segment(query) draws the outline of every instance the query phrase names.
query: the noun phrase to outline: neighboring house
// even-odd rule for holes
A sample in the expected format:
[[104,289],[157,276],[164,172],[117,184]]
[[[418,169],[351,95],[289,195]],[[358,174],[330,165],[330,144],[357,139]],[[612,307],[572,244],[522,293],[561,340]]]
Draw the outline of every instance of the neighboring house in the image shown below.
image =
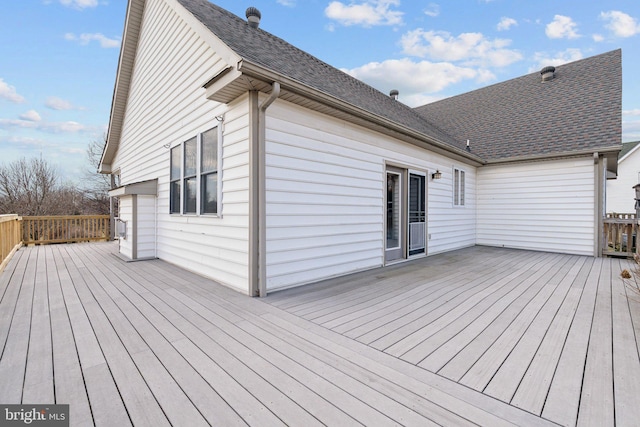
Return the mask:
[[606,211],[609,213],[635,213],[635,191],[633,187],[640,184],[640,141],[624,143],[618,158],[618,176],[616,180],[611,180],[607,181],[606,190]]
[[259,13],[252,9],[248,22],[204,0],[129,0],[107,141],[101,162],[100,172],[119,175],[122,186],[110,193],[121,198],[119,217],[126,225],[120,245],[122,255],[133,260],[157,256],[252,296],[410,259],[480,244],[597,256],[599,252],[606,172],[615,176],[621,135],[621,54],[619,50],[557,67],[554,72],[535,73],[414,110],[257,27]]

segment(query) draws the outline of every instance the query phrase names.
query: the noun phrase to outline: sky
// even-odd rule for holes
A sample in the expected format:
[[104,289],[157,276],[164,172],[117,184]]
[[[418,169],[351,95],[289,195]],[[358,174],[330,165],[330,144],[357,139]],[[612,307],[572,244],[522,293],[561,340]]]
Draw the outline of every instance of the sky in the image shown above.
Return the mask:
[[[640,4],[637,0],[536,0],[442,0],[438,1],[380,0],[213,0],[216,4],[243,18],[247,6],[257,7],[262,15],[260,27],[386,93],[393,89],[400,90],[399,101],[414,107],[537,71],[548,65],[558,65],[621,48],[623,63],[622,142],[640,140]],[[0,165],[22,158],[43,157],[56,167],[63,181],[81,183],[84,171],[90,169],[85,150],[92,141],[103,141],[107,130],[127,5],[127,0],[2,0],[0,4]]]

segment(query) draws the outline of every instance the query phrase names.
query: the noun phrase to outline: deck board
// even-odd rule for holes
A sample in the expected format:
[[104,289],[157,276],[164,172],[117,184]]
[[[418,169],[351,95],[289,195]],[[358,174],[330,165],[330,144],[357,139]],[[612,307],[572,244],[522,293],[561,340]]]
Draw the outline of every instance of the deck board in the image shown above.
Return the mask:
[[[493,282],[492,286],[484,292],[476,294],[475,298],[458,305],[436,321],[421,330],[423,340],[408,351],[401,355],[402,359],[414,364],[418,364],[459,331],[476,322],[478,317],[483,314],[490,313],[496,304],[508,304],[510,300],[509,295],[520,289],[526,289],[523,283],[535,276],[526,270],[527,263],[524,270],[514,270],[511,274]],[[537,258],[533,263],[543,262],[546,258]]]
[[[64,377],[56,380],[56,403],[74,404],[70,409],[70,416],[83,422],[90,419],[86,413],[86,406],[90,406],[91,416],[96,426],[108,425],[109,421],[120,426],[132,425],[121,397],[84,308],[77,294],[70,274],[64,262],[61,246],[51,246],[60,288],[60,296],[64,302],[66,313],[54,315],[67,317],[70,329],[65,337],[72,339],[77,353],[77,361],[80,365],[86,390],[79,389],[80,384],[74,369],[76,361],[67,354],[54,353],[54,369],[57,377]],[[57,334],[63,334],[67,326],[63,321]],[[59,349],[55,346],[56,351],[69,352],[69,348]],[[76,382],[68,381],[75,376]],[[85,394],[89,400],[85,402]],[[59,395],[58,387],[62,388]],[[54,334],[54,346],[56,342]]]
[[520,312],[514,320],[507,325],[499,325],[500,335],[462,377],[460,382],[477,390],[484,390],[508,357],[524,336],[540,312],[556,290],[558,285],[567,273],[561,269],[554,271],[554,275],[548,279],[543,288]]
[[85,379],[83,375],[70,321],[62,292],[61,281],[55,261],[54,253],[51,246],[46,246],[45,251],[45,256],[47,276],[47,286],[51,324],[51,335],[55,392],[55,402],[73,404],[70,408],[70,417],[76,419],[85,424],[93,424],[93,417],[87,393],[84,384]]
[[439,346],[419,363],[421,367],[453,379],[459,379],[483,352],[494,342],[502,328],[503,324],[508,323],[524,308],[546,283],[546,279],[563,261],[559,260],[555,263],[548,263],[522,281],[522,286],[518,286],[511,297],[501,299],[478,317],[470,324],[446,342]]
[[14,404],[22,402],[25,371],[27,363],[27,357],[31,324],[32,307],[37,259],[37,252],[31,250],[26,256],[24,266],[24,275],[14,275],[8,286],[15,286],[19,288],[17,299],[12,315],[0,363],[0,401],[7,404]]
[[109,242],[20,248],[0,277],[0,402],[5,403],[70,403],[72,425],[261,425],[491,425],[628,425],[640,418],[640,363],[638,339],[640,328],[640,299],[619,278],[620,269],[632,266],[628,261],[481,247],[469,248],[280,292],[263,299],[253,299],[160,260],[128,263],[113,255],[117,248]]
[[16,306],[21,288],[21,284],[26,268],[26,264],[29,257],[29,253],[25,251],[18,251],[11,260],[5,269],[6,273],[1,274],[2,282],[7,284],[0,301],[0,356],[1,358],[6,348],[6,344],[14,317]]
[[584,372],[583,384],[578,415],[578,424],[586,426],[614,426],[614,402],[612,341],[611,284],[612,267],[611,262],[604,262],[600,275],[597,298],[594,309],[594,315],[592,323],[586,362]]
[[[428,295],[431,300],[439,292],[446,292],[445,286],[456,286],[457,283],[461,283],[471,275],[477,279],[492,274],[488,272],[478,272],[474,264],[467,264],[454,269],[449,266],[434,273],[430,268],[428,276],[421,276],[417,281],[414,274],[412,288],[394,295],[388,294],[383,290],[378,291],[382,302],[374,305],[369,305],[359,310],[355,310],[347,316],[342,317],[339,324],[326,323],[322,324],[337,332],[345,334],[350,337],[359,338],[390,320],[399,318],[419,308],[417,304]],[[488,258],[481,258],[486,265],[491,266],[502,260]],[[387,314],[393,313],[393,317],[383,318],[380,315],[383,310]],[[429,286],[421,286],[421,281],[428,281]],[[506,262],[506,258],[501,261]],[[397,287],[394,283],[393,288]],[[362,341],[366,340],[363,336]]]
[[29,336],[29,347],[25,374],[23,396],[22,400],[26,403],[34,403],[50,401],[54,400],[53,360],[51,356],[53,351],[51,338],[52,336],[48,289],[49,280],[47,276],[46,261],[39,258],[45,258],[45,247],[39,247],[37,252],[38,258],[34,284],[34,289],[32,305],[32,318]]
[[[432,295],[437,298],[431,298],[427,295],[415,299],[411,311],[400,316],[395,310],[379,313],[384,320],[389,319],[388,322],[358,337],[358,341],[368,344],[380,350],[385,350],[392,346],[396,345],[391,351],[395,349],[401,351],[405,349],[409,340],[399,345],[399,342],[407,338],[411,340],[411,335],[434,320],[446,314],[449,308],[475,299],[477,295],[492,285],[496,278],[508,273],[513,266],[512,262],[507,260],[506,263],[499,263],[495,265],[486,262],[488,269],[484,274],[478,271],[471,270],[457,280],[450,282],[445,279],[443,285]],[[522,254],[515,254],[514,257],[524,256]],[[480,268],[476,264],[475,269]]]
[[[628,343],[635,341],[636,337],[631,320],[629,297],[621,276],[612,272],[612,318],[613,322],[612,337],[613,365],[615,410],[616,419],[624,420],[631,419],[636,415],[637,407],[640,402],[640,382],[636,380],[640,377],[640,366],[637,362],[639,355],[636,347],[629,346]],[[615,271],[620,271],[631,266],[623,260]]]
[[596,259],[591,265],[587,276],[582,286],[583,292],[573,321],[568,334],[548,392],[542,415],[559,423],[566,426],[572,426],[576,424],[578,413],[583,376],[595,304],[603,259]]
[[[137,352],[133,358],[140,359],[139,366],[144,367],[161,363],[163,368],[158,367],[151,375],[160,373],[163,377],[164,368],[172,376],[173,391],[164,386],[163,391],[166,395],[165,399],[175,406],[174,411],[180,413],[186,407],[194,407],[211,425],[245,425],[244,421],[213,387],[218,380],[207,382],[203,377],[173,345],[175,341],[188,339],[182,332],[163,317],[157,306],[152,305],[144,298],[150,291],[140,287],[127,276],[119,272],[117,279],[111,276],[109,282],[103,282],[103,286],[113,286],[112,295],[117,295],[116,305],[144,339],[149,349],[142,352],[142,359]],[[194,425],[201,421],[199,416],[192,412],[192,420],[178,417],[178,422]],[[101,264],[97,268],[103,275],[112,272],[108,265]],[[269,419],[265,416],[264,424],[269,425]],[[91,256],[96,263],[100,260]],[[162,301],[155,304],[167,304]]]
[[[107,364],[117,386],[131,423],[137,426],[170,425],[163,411],[116,331],[113,323],[118,319],[110,319],[104,311],[89,288],[89,284],[95,286],[90,271],[81,257],[67,253],[62,255],[67,269],[72,279],[74,287],[90,322]],[[130,340],[138,334],[133,330],[123,338]],[[120,412],[115,415],[120,418],[124,418],[124,414]],[[73,252],[69,247],[65,247],[64,251]]]
[[[545,336],[550,330],[552,323],[557,317],[559,311],[565,303],[568,312],[578,300],[579,292],[569,293],[571,285],[583,266],[584,258],[574,258],[565,265],[565,274],[553,293],[536,315],[533,321],[519,340],[509,355],[501,365],[483,392],[507,402],[510,402],[525,373],[534,361],[535,355],[539,350]],[[562,324],[559,328],[558,336],[553,337],[553,344],[564,341],[562,334]],[[534,380],[529,386],[536,387],[541,385]],[[549,359],[543,363],[553,363]],[[527,390],[534,391],[534,387]],[[550,354],[545,356],[554,357]]]

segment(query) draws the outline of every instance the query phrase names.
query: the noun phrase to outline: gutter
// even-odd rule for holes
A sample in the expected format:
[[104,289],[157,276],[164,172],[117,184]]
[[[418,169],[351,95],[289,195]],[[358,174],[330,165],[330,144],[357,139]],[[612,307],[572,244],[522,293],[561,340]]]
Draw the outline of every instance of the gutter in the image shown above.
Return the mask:
[[548,153],[533,155],[514,156],[505,158],[491,159],[486,160],[484,163],[488,165],[493,165],[497,164],[519,162],[541,160],[545,160],[555,158],[562,158],[581,157],[595,153],[604,154],[617,154],[621,148],[620,146],[610,146],[606,147],[598,147],[585,149],[577,151],[561,152]]
[[251,125],[251,132],[250,136],[251,144],[250,154],[251,172],[251,188],[255,189],[251,194],[250,199],[251,205],[250,212],[249,273],[250,277],[249,292],[251,296],[265,297],[267,293],[266,282],[267,278],[266,269],[266,110],[280,95],[281,87],[279,82],[273,81],[271,95],[259,105],[259,95],[258,91],[253,91],[250,97]]
[[605,194],[607,163],[607,158],[596,151],[593,153],[594,167],[594,183],[595,189],[594,212],[594,228],[596,235],[594,241],[594,257],[603,257],[602,253],[604,248],[604,220],[606,204],[605,201]]

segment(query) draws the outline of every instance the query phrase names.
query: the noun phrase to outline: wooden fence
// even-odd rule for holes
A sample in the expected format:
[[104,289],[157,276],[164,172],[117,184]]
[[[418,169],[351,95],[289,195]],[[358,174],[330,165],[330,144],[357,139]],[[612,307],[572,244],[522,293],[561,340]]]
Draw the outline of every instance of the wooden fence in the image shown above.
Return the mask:
[[107,241],[110,237],[110,226],[109,215],[75,215],[73,216],[35,216],[22,218],[22,240],[25,245],[32,244],[71,243],[76,242],[99,241]]
[[3,270],[13,254],[21,245],[21,224],[22,218],[17,215],[10,214],[8,215],[0,215],[0,272]]
[[604,231],[605,245],[603,252],[603,256],[619,256],[632,257],[635,253],[640,254],[640,248],[638,244],[638,220],[635,214],[625,213],[621,214],[617,213],[606,214],[604,221]]

